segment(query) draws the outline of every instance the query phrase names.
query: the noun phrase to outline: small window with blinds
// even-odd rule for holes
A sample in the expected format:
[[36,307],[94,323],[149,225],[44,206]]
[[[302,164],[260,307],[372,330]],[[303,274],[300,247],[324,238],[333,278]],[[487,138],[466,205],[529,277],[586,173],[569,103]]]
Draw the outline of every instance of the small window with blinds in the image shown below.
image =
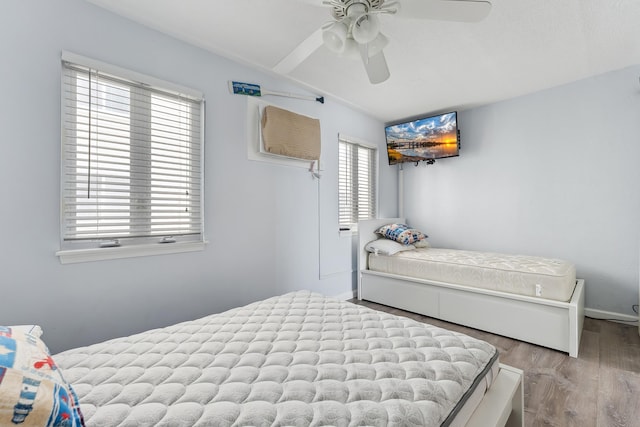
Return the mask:
[[180,90],[177,86],[148,77],[73,55],[74,62],[63,55],[62,91],[61,250],[100,248],[160,243],[203,242],[202,180],[203,114],[204,103],[202,95],[190,90]]
[[350,230],[355,231],[359,220],[376,218],[377,194],[377,149],[373,147],[339,136],[339,222],[340,230]]

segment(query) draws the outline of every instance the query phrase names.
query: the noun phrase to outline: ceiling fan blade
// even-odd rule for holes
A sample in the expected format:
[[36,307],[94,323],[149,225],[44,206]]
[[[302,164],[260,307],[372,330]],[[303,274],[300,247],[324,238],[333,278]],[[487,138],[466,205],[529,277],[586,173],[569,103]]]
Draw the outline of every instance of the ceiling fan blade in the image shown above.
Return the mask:
[[370,82],[373,84],[377,84],[386,81],[390,76],[390,74],[383,51],[381,51],[372,56],[368,56],[368,49],[366,45],[362,45],[360,48],[361,57]]
[[276,64],[273,68],[274,71],[281,74],[288,74],[301,64],[304,60],[312,54],[323,45],[323,36],[322,38],[323,29],[321,27],[315,31],[286,56]]
[[405,18],[411,18],[440,20],[460,22],[478,22],[484,19],[489,13],[492,7],[490,2],[481,0],[399,0],[399,9],[396,13],[397,16]]

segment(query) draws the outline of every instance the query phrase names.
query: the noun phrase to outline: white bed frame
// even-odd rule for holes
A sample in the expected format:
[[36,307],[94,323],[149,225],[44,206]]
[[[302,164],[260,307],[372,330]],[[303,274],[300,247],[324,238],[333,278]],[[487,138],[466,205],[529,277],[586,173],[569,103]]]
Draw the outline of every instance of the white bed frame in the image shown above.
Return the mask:
[[523,371],[500,363],[500,369],[490,388],[489,388],[465,425],[465,427],[524,427],[524,403],[523,380]]
[[501,335],[566,352],[572,357],[577,357],[584,318],[584,280],[578,280],[570,302],[562,302],[477,288],[451,283],[431,281],[367,270],[367,253],[364,248],[367,243],[380,237],[375,232],[380,226],[395,222],[405,223],[404,217],[361,221],[358,225],[359,240],[358,247],[358,298],[390,306]]

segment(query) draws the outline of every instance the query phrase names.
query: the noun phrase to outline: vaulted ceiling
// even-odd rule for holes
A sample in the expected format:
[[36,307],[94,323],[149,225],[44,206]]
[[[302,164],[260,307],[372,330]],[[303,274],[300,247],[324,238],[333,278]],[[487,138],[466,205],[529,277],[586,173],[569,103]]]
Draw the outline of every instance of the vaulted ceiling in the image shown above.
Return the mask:
[[[115,13],[215,53],[271,73],[281,74],[320,94],[333,96],[386,122],[444,110],[464,109],[522,95],[640,63],[640,0],[490,0],[492,6],[488,16],[479,22],[456,22],[431,19],[402,18],[391,14],[379,14],[381,30],[390,40],[384,51],[391,77],[379,84],[370,83],[361,60],[338,55],[317,42],[318,29],[333,18],[329,7],[315,0],[87,0]],[[292,69],[283,71],[277,65],[305,40],[312,45]]]

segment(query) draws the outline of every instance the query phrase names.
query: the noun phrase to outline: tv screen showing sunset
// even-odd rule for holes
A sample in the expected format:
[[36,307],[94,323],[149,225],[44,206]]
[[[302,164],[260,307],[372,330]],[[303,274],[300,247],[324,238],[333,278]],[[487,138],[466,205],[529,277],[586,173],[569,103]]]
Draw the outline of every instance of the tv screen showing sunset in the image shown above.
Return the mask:
[[386,136],[389,161],[391,165],[404,162],[416,162],[454,156],[458,156],[457,117],[457,113],[453,112],[386,127]]

